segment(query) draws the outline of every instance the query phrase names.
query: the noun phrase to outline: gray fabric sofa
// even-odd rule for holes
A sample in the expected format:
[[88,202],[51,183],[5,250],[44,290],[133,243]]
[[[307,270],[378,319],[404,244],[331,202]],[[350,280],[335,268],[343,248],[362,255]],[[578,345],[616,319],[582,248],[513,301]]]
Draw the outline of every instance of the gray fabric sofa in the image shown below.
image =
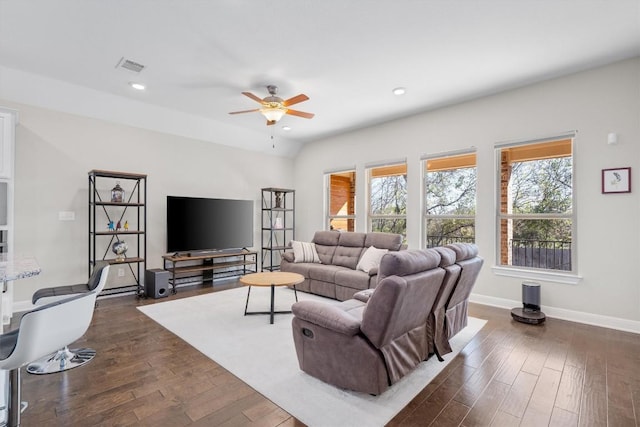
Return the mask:
[[379,249],[386,249],[390,251],[397,251],[402,249],[402,236],[398,234],[373,232],[369,233],[326,231],[317,231],[312,240],[319,257],[320,263],[295,262],[294,254],[290,251],[284,254],[280,267],[281,271],[301,273],[305,278],[304,282],[295,286],[299,290],[312,293],[342,301],[352,298],[356,292],[375,287],[378,281],[378,269],[374,268],[367,273],[356,269],[358,262],[366,249],[372,246]]
[[383,257],[379,269],[379,280],[376,288],[356,293],[353,298],[336,304],[314,301],[301,301],[293,305],[294,318],[292,322],[293,336],[300,368],[305,372],[321,380],[339,387],[376,395],[382,393],[434,353],[440,356],[452,351],[448,340],[467,325],[468,298],[483,263],[475,245],[460,244],[442,248],[390,252]]

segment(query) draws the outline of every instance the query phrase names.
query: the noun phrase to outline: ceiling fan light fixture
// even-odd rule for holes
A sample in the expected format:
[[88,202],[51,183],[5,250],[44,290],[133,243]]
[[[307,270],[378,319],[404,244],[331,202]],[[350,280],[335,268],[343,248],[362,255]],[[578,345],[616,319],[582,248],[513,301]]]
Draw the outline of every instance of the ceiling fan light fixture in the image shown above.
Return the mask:
[[260,113],[269,121],[277,122],[278,121],[283,117],[286,112],[286,109],[279,108],[275,107],[266,107],[261,109],[260,108]]

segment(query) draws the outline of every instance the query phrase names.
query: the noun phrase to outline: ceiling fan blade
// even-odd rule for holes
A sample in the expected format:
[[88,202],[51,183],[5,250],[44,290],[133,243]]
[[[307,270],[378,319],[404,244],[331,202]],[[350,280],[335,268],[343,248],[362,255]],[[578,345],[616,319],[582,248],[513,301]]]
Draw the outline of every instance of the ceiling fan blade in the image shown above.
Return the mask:
[[242,92],[242,94],[252,99],[257,102],[262,104],[263,102],[263,100],[255,95],[249,92]]
[[314,114],[290,109],[287,109],[286,114],[292,115],[305,118],[310,119],[314,117]]
[[304,94],[300,94],[298,95],[293,97],[282,102],[285,107],[292,105],[305,101],[309,99],[309,97]]
[[252,109],[250,110],[245,110],[241,111],[229,112],[229,114],[238,114],[245,113],[261,111],[258,109]]

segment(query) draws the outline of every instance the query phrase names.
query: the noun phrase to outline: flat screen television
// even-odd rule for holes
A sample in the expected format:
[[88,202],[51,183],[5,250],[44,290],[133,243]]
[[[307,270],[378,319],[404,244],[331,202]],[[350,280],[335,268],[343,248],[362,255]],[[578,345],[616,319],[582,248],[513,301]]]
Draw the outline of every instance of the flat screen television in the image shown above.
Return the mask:
[[167,196],[167,252],[187,252],[210,251],[229,249],[248,248],[253,246],[253,201],[246,200],[221,199]]

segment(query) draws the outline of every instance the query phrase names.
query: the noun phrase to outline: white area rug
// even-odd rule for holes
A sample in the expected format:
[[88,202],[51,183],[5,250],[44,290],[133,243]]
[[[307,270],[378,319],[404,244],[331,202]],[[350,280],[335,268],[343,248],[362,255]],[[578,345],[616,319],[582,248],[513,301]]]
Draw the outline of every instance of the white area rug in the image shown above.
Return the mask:
[[[438,362],[434,356],[380,396],[345,391],[324,383],[300,371],[297,360],[291,329],[292,314],[276,314],[274,325],[269,324],[269,315],[243,316],[248,288],[237,288],[229,290],[138,307],[145,314],[181,338],[219,364],[302,422],[310,426],[383,426],[389,421],[446,366],[485,324],[484,320],[469,318],[469,325],[453,338],[452,345],[454,352],[445,357],[445,362]],[[269,311],[269,288],[252,287],[248,311]],[[276,310],[288,310],[294,301],[293,290],[277,287],[275,297]],[[305,293],[298,292],[299,300],[315,299],[336,302]]]

